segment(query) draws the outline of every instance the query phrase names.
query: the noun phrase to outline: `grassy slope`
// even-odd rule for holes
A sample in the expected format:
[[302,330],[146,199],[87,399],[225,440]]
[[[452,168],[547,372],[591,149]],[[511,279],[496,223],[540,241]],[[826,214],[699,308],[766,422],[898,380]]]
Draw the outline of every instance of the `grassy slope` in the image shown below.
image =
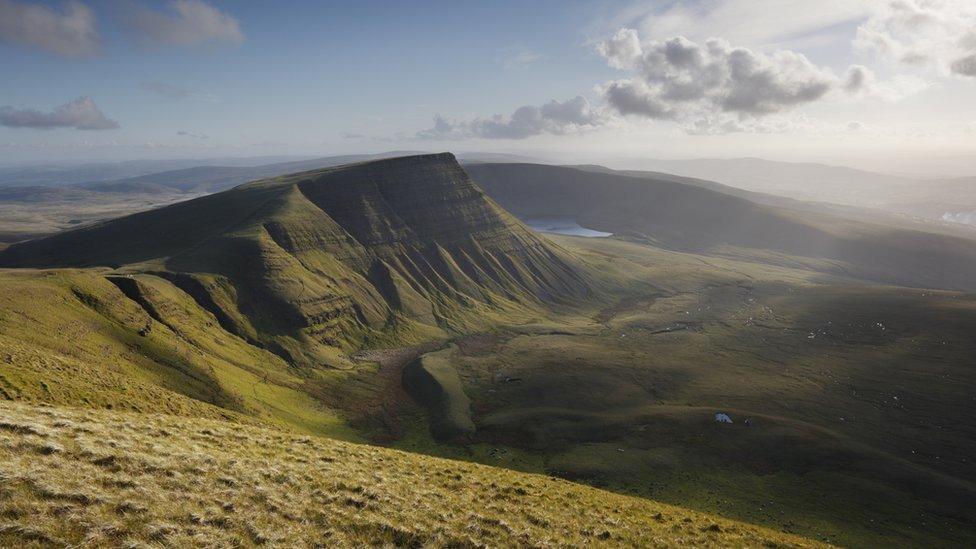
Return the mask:
[[[856,545],[962,543],[974,530],[946,506],[966,509],[972,480],[971,442],[976,436],[966,421],[973,381],[968,333],[974,321],[971,298],[959,294],[821,284],[812,273],[663,251],[623,242],[560,238],[558,242],[606,279],[595,288],[602,296],[628,278],[627,291],[602,307],[597,301],[570,314],[526,316],[498,331],[458,339],[458,369],[480,432],[471,445],[458,447],[432,442],[419,408],[402,393],[397,360],[387,366],[379,353],[367,353],[347,369],[305,374],[222,329],[218,320],[167,280],[143,273],[132,276],[152,302],[152,316],[108,279],[119,276],[108,270],[4,271],[0,274],[0,395],[7,399],[279,424],[304,432],[347,438],[400,438],[396,445],[410,450],[553,474],[827,540]],[[754,427],[717,431],[709,418],[717,409],[752,419]],[[520,377],[518,384],[499,383],[503,377]],[[929,400],[936,384],[942,400]]]
[[537,236],[486,197],[471,181],[449,153],[392,159],[297,174],[255,182],[221,193],[12,246],[0,253],[0,265],[15,267],[125,266],[128,272],[160,273],[178,285],[217,316],[224,328],[302,367],[349,366],[340,353],[382,341],[416,341],[436,333],[467,331],[495,323],[502,318],[537,313],[542,305],[586,296],[589,292],[586,277],[561,250]]
[[794,266],[837,275],[847,275],[882,283],[976,292],[976,239],[886,225],[861,222],[846,218],[765,205],[705,188],[685,184],[672,180],[594,172],[562,167],[525,164],[484,164],[467,166],[472,178],[505,208],[523,217],[571,216],[586,226],[637,241],[681,251],[738,258],[784,266]]
[[[767,266],[796,261],[792,256],[753,250],[767,265],[671,252],[612,240],[557,239],[588,271],[601,274],[588,282],[593,292],[588,301],[557,313],[504,296],[513,283],[471,285],[479,270],[459,266],[464,255],[433,251],[428,286],[414,284],[422,271],[402,265],[396,292],[406,314],[392,316],[382,330],[350,338],[351,346],[402,346],[500,326],[499,330],[460,340],[457,370],[471,399],[480,438],[466,448],[436,444],[429,438],[420,412],[399,388],[402,360],[386,361],[374,353],[352,361],[333,348],[336,369],[299,368],[248,342],[275,323],[262,324],[261,310],[242,308],[241,290],[254,290],[255,278],[235,285],[211,273],[197,273],[224,316],[215,315],[167,277],[151,273],[173,259],[118,270],[0,271],[0,398],[269,423],[307,432],[347,438],[382,435],[405,448],[560,475],[826,539],[861,545],[959,543],[974,541],[971,518],[973,429],[965,419],[972,416],[972,298],[961,294],[860,286],[803,271]],[[220,268],[250,273],[281,302],[310,314],[317,336],[329,337],[327,317],[306,290],[333,292],[339,279],[365,302],[371,299],[358,274],[322,250],[336,234],[321,231],[327,221],[309,192],[269,193],[267,186],[251,185],[229,202],[203,199],[181,207],[183,227],[147,213],[150,224],[123,220],[111,230],[131,234],[126,247],[100,247],[97,252],[124,262],[171,256],[209,235],[252,247],[263,271],[235,263]],[[719,409],[754,421],[719,432],[709,418]],[[185,268],[212,257],[189,253],[177,258]],[[75,235],[48,250],[53,258],[75,245]],[[418,323],[416,313],[439,314],[437,325]],[[560,276],[515,268],[513,276]],[[230,245],[214,249],[239,258]],[[481,291],[484,301],[468,298]]]
[[142,274],[133,279],[154,295],[154,317],[110,282],[106,271],[88,270],[38,271],[33,270],[0,271],[0,396],[13,400],[197,416],[272,422],[306,432],[356,438],[333,413],[302,390],[310,378],[297,375],[280,357],[253,346],[222,329],[213,315],[197,306],[191,298],[164,279]]
[[[976,540],[971,510],[976,499],[976,470],[971,462],[976,432],[967,419],[976,411],[971,395],[976,382],[971,366],[976,352],[969,335],[976,320],[976,301],[964,294],[820,283],[807,273],[668,252],[620,242],[561,238],[561,243],[605,273],[617,271],[654,284],[630,286],[635,293],[587,320],[577,319],[557,331],[499,331],[476,346],[463,344],[455,365],[471,398],[479,433],[468,458],[547,472],[844,544],[864,546],[892,543],[922,546],[967,544]],[[405,447],[437,452],[440,447],[412,436],[402,442]],[[715,425],[711,416],[718,411],[731,413],[736,425]]]
[[292,546],[297,543],[354,546],[374,544],[454,546],[513,545],[577,546],[594,543],[625,546],[815,546],[813,541],[641,499],[622,496],[550,478],[464,463],[208,420],[0,404],[0,546],[82,545],[92,547],[148,544],[176,546]]

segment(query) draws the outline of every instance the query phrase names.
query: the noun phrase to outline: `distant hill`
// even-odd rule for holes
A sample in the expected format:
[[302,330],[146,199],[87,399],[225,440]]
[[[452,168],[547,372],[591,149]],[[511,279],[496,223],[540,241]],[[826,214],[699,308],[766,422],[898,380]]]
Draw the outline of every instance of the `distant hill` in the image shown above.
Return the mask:
[[856,221],[848,218],[757,203],[698,184],[692,186],[670,176],[658,178],[651,176],[638,177],[553,166],[496,163],[468,165],[469,174],[502,206],[523,217],[571,216],[586,227],[677,250],[743,257],[893,284],[963,290],[976,290],[976,240],[924,231]]
[[167,188],[181,192],[205,192],[210,193],[225,190],[243,183],[265,178],[357,162],[401,156],[406,155],[401,150],[384,153],[335,156],[247,166],[234,166],[206,165],[153,173],[120,179],[82,183],[78,185],[86,189],[103,192],[143,192],[149,187]]
[[259,157],[227,158],[167,159],[154,160],[148,159],[112,162],[56,163],[0,166],[0,187],[9,186],[62,186],[94,181],[105,181],[201,166],[224,166],[239,167],[256,166],[298,160],[302,157],[260,156]]
[[695,159],[679,160],[645,159],[626,162],[630,167],[710,180],[747,190],[804,200],[812,200],[851,206],[873,208],[932,219],[941,220],[945,214],[968,213],[976,211],[976,181],[972,178],[965,178],[930,180],[924,178],[897,176],[843,167],[812,163],[779,162],[755,158],[732,159]]
[[[480,322],[500,311],[583,296],[590,292],[584,271],[559,248],[536,235],[484,195],[449,153],[381,160],[257,181],[220,193],[11,246],[0,254],[0,266],[34,267],[129,266],[135,271],[153,273],[174,283],[214,313],[231,332],[270,349],[296,364],[328,363],[334,354],[328,348],[346,348],[368,336],[416,325],[452,330]],[[131,294],[141,293],[140,285],[123,281]]]

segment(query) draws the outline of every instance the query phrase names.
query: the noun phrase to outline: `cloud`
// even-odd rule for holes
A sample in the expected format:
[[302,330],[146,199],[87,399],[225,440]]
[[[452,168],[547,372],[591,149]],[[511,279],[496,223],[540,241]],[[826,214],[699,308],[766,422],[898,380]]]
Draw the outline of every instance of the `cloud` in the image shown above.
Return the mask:
[[0,125],[15,128],[37,128],[41,129],[62,128],[73,128],[81,130],[93,130],[116,129],[120,127],[116,121],[105,116],[90,97],[81,97],[75,100],[60,106],[49,112],[44,112],[32,109],[18,109],[8,106],[0,107]]
[[973,225],[976,225],[976,211],[969,212],[945,212],[942,217],[942,220],[949,222]]
[[476,138],[499,139],[521,139],[542,134],[569,134],[596,128],[604,122],[606,116],[597,109],[593,108],[585,97],[577,96],[569,100],[562,102],[553,100],[541,106],[528,105],[519,108],[507,117],[500,115],[487,118],[476,118],[471,120],[453,121],[439,115],[435,117],[433,128],[416,133],[416,138],[438,140]]
[[976,77],[976,4],[970,0],[890,0],[878,5],[869,18],[858,27],[855,44],[858,49],[874,53],[900,64],[912,66],[934,66],[945,74]]
[[952,72],[960,75],[976,77],[976,54],[972,54],[955,60],[950,66]]
[[100,43],[100,37],[92,10],[81,2],[71,1],[64,3],[60,12],[40,4],[16,2],[12,0],[0,0],[0,42],[39,49],[64,56],[75,57],[91,56],[97,53]]
[[340,132],[340,137],[344,139],[362,139],[366,138],[366,134],[351,132]]
[[797,9],[797,0],[671,0],[667,2],[634,2],[601,27],[593,30],[598,36],[621,27],[637,28],[643,36],[664,37],[683,35],[698,43],[715,36],[721,36],[733,43],[755,48],[777,47],[794,49],[804,44],[827,42],[841,44],[849,40],[838,28],[866,17],[877,0],[819,0],[804,9]]
[[197,46],[210,43],[222,43],[239,44],[243,42],[244,36],[237,19],[200,0],[172,0],[167,4],[168,9],[162,12],[134,4],[123,15],[124,20],[139,33],[140,37],[151,45]]
[[920,92],[930,87],[931,83],[915,76],[902,74],[897,75],[886,81],[879,80],[874,71],[864,66],[854,65],[849,68],[842,87],[845,92],[852,97],[874,99],[886,102],[895,102]]
[[873,72],[865,66],[855,65],[849,68],[843,86],[845,91],[849,93],[858,93],[868,87],[869,82],[873,77]]
[[[600,88],[608,104],[621,114],[640,115],[648,118],[685,120],[718,113],[728,113],[743,117],[759,117],[780,112],[821,99],[839,84],[839,80],[831,71],[816,66],[800,53],[786,50],[766,54],[732,46],[724,40],[713,38],[700,44],[679,36],[662,41],[641,42],[635,30],[624,29],[596,47],[611,67],[633,71],[633,77],[607,83]],[[854,72],[846,86],[856,89],[860,87],[859,77],[864,76]]]

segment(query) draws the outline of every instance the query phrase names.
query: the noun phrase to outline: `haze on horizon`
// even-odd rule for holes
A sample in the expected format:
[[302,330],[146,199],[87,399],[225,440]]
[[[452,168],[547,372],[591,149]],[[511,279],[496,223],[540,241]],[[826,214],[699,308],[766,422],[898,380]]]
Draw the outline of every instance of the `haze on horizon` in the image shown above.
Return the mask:
[[0,65],[7,77],[0,98],[0,164],[166,158],[200,158],[287,155],[317,156],[397,150],[501,151],[565,162],[626,163],[626,159],[755,157],[846,165],[894,173],[959,176],[976,174],[976,6],[966,0],[833,0],[811,3],[783,0],[531,2],[387,4],[382,2],[245,4],[189,0],[61,1],[0,0]]

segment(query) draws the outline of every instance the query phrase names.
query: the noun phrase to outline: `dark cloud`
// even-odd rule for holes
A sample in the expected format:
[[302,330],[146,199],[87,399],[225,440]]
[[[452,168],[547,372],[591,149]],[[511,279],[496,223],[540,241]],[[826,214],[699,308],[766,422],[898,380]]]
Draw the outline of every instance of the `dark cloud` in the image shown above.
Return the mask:
[[64,56],[77,57],[94,55],[99,50],[100,38],[93,12],[89,7],[79,1],[69,1],[64,3],[59,11],[40,4],[21,2],[10,0],[0,0],[0,42],[39,49]]
[[42,129],[61,128],[73,128],[81,130],[93,130],[116,129],[120,127],[116,121],[105,116],[90,97],[82,97],[58,107],[50,112],[44,112],[33,109],[18,109],[8,106],[0,107],[0,125],[15,128],[38,128]]
[[856,93],[862,91],[868,84],[873,74],[869,70],[862,66],[853,66],[848,69],[844,84],[844,89],[849,93]]
[[964,76],[976,77],[976,54],[972,54],[955,60],[951,65],[951,69],[953,73]]
[[604,97],[608,104],[621,114],[628,115],[638,115],[654,119],[667,119],[672,117],[672,113],[665,102],[660,98],[645,84],[639,81],[631,80],[622,80],[606,84],[603,89]]

